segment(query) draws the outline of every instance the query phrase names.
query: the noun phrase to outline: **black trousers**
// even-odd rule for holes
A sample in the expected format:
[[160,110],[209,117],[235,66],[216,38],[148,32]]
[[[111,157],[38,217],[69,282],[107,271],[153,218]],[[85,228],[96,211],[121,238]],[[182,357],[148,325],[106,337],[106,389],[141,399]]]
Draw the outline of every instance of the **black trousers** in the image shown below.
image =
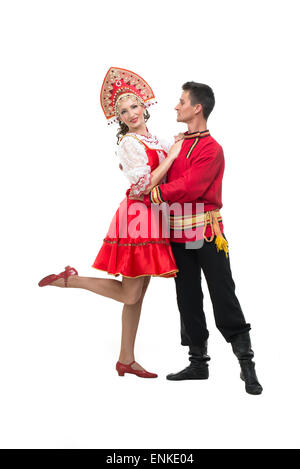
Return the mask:
[[[227,342],[235,335],[251,330],[251,326],[246,322],[240,305],[235,293],[235,284],[233,280],[230,266],[229,253],[227,258],[224,250],[217,252],[215,241],[216,237],[210,242],[204,241],[202,246],[195,249],[187,249],[185,243],[172,242],[171,246],[179,271],[175,280],[178,306],[181,320],[181,345],[199,345],[208,339],[209,335],[207,328],[205,314],[203,308],[203,293],[201,285],[201,273],[204,273],[213,307],[215,322],[217,327]],[[195,245],[195,243],[189,243],[189,246]]]

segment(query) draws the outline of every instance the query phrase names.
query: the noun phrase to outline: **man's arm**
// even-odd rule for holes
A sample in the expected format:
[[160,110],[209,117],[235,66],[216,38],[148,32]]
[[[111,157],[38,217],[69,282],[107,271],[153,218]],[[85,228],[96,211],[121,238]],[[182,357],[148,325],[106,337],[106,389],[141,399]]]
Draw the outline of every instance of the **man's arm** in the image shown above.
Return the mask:
[[148,196],[145,196],[143,200],[148,205],[151,203],[158,204],[165,202],[171,203],[176,202],[191,202],[196,200],[204,194],[215,180],[222,169],[224,164],[224,158],[222,149],[220,146],[208,145],[195,159],[191,167],[183,173],[183,175],[177,179],[171,182],[165,184],[161,184],[153,188]]

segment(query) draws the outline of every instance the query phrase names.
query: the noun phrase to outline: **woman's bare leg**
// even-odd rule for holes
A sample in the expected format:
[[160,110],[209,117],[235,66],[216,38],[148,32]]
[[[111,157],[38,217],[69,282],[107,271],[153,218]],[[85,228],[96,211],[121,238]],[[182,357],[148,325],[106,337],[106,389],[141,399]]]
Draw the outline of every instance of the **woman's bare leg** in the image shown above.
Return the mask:
[[[139,299],[141,295],[145,277],[131,278],[122,277],[122,281],[111,279],[107,279],[92,277],[85,277],[73,275],[68,278],[68,288],[80,288],[88,290],[103,296],[108,297],[128,305],[134,305]],[[64,280],[60,278],[51,283],[52,286],[64,287]]]
[[[122,315],[122,331],[121,348],[119,358],[120,363],[128,364],[135,360],[134,355],[134,345],[139,322],[142,305],[145,294],[152,276],[145,276],[137,278],[122,278],[122,282],[117,280],[86,277],[74,276],[68,277],[68,288],[82,288],[104,296],[109,297],[124,303]],[[64,287],[64,279],[58,279],[50,285]],[[135,369],[143,369],[137,362],[131,366]]]
[[[122,329],[121,348],[119,358],[120,363],[128,364],[135,360],[134,353],[134,347],[140,316],[143,300],[147,289],[150,282],[151,276],[148,277],[144,277],[144,282],[141,295],[137,303],[132,305],[124,304],[122,315]],[[131,366],[135,369],[144,369],[137,363],[135,363]]]

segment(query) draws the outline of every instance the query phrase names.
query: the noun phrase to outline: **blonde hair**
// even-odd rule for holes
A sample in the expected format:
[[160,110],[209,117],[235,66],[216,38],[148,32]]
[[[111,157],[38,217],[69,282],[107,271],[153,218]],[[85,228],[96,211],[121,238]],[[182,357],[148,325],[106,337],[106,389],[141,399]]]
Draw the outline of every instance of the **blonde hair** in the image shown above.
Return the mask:
[[140,105],[144,106],[144,102],[137,96],[133,93],[127,93],[125,94],[121,94],[117,99],[115,105],[115,111],[117,116],[119,117],[119,108],[120,102],[126,98],[129,99],[127,98],[135,99]]

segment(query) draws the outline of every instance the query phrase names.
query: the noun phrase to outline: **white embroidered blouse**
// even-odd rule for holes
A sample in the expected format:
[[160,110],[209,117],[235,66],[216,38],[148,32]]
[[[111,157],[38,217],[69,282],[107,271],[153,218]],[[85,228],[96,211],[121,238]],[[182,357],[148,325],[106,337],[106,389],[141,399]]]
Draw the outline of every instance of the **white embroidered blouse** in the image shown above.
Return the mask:
[[[116,153],[120,161],[123,172],[131,184],[131,189],[130,193],[137,196],[141,195],[149,185],[151,181],[151,168],[148,162],[148,157],[144,145],[139,140],[143,141],[148,147],[157,151],[160,163],[164,160],[165,156],[162,150],[164,150],[168,153],[169,149],[173,142],[168,143],[163,141],[159,141],[156,136],[149,135],[148,137],[133,133],[127,133],[120,142],[118,149]],[[161,182],[166,182],[166,174]]]

